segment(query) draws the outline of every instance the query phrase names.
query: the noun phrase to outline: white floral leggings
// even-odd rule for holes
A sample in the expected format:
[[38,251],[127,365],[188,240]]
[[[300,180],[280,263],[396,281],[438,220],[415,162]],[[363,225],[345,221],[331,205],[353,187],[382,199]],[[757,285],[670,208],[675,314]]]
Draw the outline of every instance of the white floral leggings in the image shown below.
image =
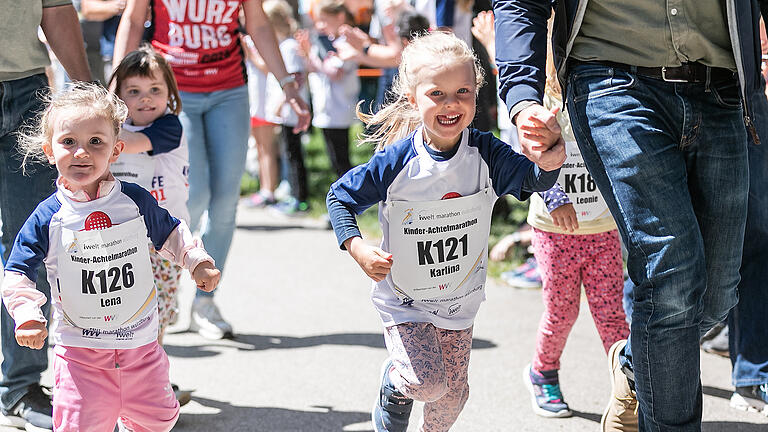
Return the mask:
[[159,334],[161,338],[170,322],[174,322],[175,318],[179,311],[178,304],[178,292],[183,269],[179,266],[163,258],[159,254],[154,248],[150,246],[150,259],[157,291],[157,295],[159,324]]
[[449,330],[438,328],[428,323],[404,323],[385,328],[385,342],[395,369],[390,372],[390,379],[396,389],[409,398],[425,402],[423,420],[419,428],[420,432],[447,432],[457,419],[469,396],[468,369],[472,339],[472,327],[462,330]]

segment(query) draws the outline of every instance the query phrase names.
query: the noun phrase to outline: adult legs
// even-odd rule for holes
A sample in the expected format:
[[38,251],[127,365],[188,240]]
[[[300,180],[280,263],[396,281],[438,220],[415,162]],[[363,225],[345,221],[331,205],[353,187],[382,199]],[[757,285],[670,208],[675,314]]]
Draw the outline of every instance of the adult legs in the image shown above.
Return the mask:
[[339,178],[350,169],[351,165],[349,157],[349,128],[328,128],[322,129],[328,155],[333,169],[336,173]]
[[304,159],[301,138],[301,133],[294,134],[292,130],[294,127],[282,125],[281,128],[281,134],[285,147],[289,167],[288,174],[289,182],[295,198],[300,202],[306,202],[308,198],[307,173],[304,163]]
[[743,255],[741,263],[741,280],[738,287],[739,293],[739,302],[730,313],[728,318],[730,358],[733,366],[732,380],[734,387],[744,387],[760,385],[768,383],[768,328],[765,324],[765,318],[768,314],[768,290],[766,286],[768,279],[768,228],[768,199],[764,192],[768,186],[768,152],[765,147],[768,142],[768,100],[763,92],[755,92],[752,98],[755,125],[763,143],[759,145],[748,145],[749,173],[749,196]]
[[[16,132],[23,123],[33,118],[43,107],[39,92],[47,87],[47,78],[42,74],[18,80],[0,82],[0,211],[3,223],[2,243],[4,247],[3,262],[7,259],[13,243],[20,228],[37,205],[55,190],[56,169],[50,165],[39,165],[29,166],[26,174],[22,171]],[[3,355],[2,368],[2,381],[0,381],[0,407],[4,410],[10,410],[27,393],[29,386],[38,384],[42,373],[48,367],[47,344],[40,350],[21,347],[16,343],[14,332],[15,326],[4,305],[0,322],[1,330],[0,341]],[[37,279],[37,288],[50,299],[50,288],[47,280],[44,266],[40,267]],[[43,306],[44,315],[49,316],[50,301]]]
[[746,136],[736,90],[735,96],[730,82],[717,85],[667,83],[641,77],[609,67],[589,65],[574,67],[570,77],[568,107],[574,132],[588,168],[612,211],[629,251],[628,269],[635,286],[630,340],[635,382],[640,409],[640,430],[699,431],[701,416],[701,394],[698,341],[701,334],[725,315],[735,302],[746,205]]

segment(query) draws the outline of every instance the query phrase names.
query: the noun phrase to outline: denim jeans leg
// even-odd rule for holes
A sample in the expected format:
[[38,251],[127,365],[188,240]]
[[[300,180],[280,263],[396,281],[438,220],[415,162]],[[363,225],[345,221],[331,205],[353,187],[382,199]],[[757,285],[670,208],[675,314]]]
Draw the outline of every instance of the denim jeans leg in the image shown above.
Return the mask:
[[[701,392],[698,343],[703,321],[725,314],[735,301],[734,289],[738,279],[737,268],[731,269],[728,262],[734,255],[740,258],[742,221],[746,211],[745,151],[746,137],[739,109],[716,103],[712,94],[705,93],[703,85],[666,83],[638,77],[630,73],[603,66],[578,66],[571,72],[568,99],[568,108],[574,132],[587,165],[615,218],[629,251],[628,270],[635,287],[630,340],[635,380],[640,409],[640,430],[667,431],[699,431],[701,426]],[[711,251],[717,229],[734,238],[725,240],[719,251]]]
[[741,280],[738,287],[739,293],[739,302],[729,315],[729,346],[732,365],[732,382],[735,387],[744,387],[768,383],[768,326],[764,323],[768,315],[768,290],[765,285],[768,281],[768,242],[768,198],[764,195],[768,186],[768,152],[765,147],[768,142],[768,100],[762,91],[753,95],[752,102],[755,126],[763,144],[748,146],[749,169],[749,197],[743,254],[741,265]]
[[[183,122],[185,129],[188,122],[200,122],[186,131],[190,150],[190,212],[193,222],[207,209],[207,216],[200,226],[202,239],[207,251],[215,260],[218,268],[224,268],[235,227],[236,209],[240,191],[240,183],[245,167],[249,129],[249,105],[247,87],[242,86],[233,89],[211,92],[204,95],[204,103],[192,105],[190,109],[200,109],[195,115],[188,116]],[[182,93],[182,102],[186,108],[186,98],[191,100],[188,93]],[[198,290],[196,296],[212,296],[213,294]],[[202,95],[193,95],[201,100]],[[199,172],[203,175],[195,180]],[[208,203],[204,207],[200,203]]]
[[[43,106],[42,97],[47,88],[47,80],[44,74],[12,81],[0,82],[0,209],[3,225],[2,242],[5,249],[3,257],[5,261],[10,253],[11,247],[20,228],[37,205],[54,191],[56,172],[54,166],[44,165],[29,166],[26,174],[22,171],[18,148],[18,141],[15,133],[22,124],[32,118]],[[39,351],[17,345],[14,334],[15,326],[4,305],[0,317],[0,341],[3,355],[2,370],[2,381],[0,381],[0,403],[3,408],[10,409],[26,392],[26,387],[39,382],[41,375],[48,367],[47,344]],[[50,299],[50,288],[47,281],[44,266],[40,267],[37,279],[37,288]],[[43,312],[49,317],[50,301],[43,308]]]

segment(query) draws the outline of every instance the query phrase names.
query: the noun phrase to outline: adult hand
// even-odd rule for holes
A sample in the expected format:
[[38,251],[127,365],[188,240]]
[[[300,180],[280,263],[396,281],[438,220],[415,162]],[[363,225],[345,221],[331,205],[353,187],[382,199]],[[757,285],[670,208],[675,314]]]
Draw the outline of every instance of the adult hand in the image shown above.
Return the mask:
[[558,106],[549,111],[537,103],[524,109],[517,114],[516,121],[519,141],[523,155],[546,171],[552,171],[560,167],[566,158],[565,143],[561,135],[561,129],[557,121],[556,115],[561,110]]
[[286,102],[297,115],[298,119],[296,127],[293,128],[293,133],[295,134],[305,130],[309,127],[311,118],[311,116],[308,105],[299,94],[298,89],[298,83],[295,81],[286,85],[283,90],[286,97]]
[[37,321],[27,321],[18,327],[15,332],[15,336],[17,343],[21,346],[36,349],[41,349],[43,346],[48,335],[46,327],[44,323]]
[[360,52],[366,45],[371,43],[370,37],[363,31],[359,28],[344,24],[345,25],[340,26],[339,31],[340,34],[345,37],[347,43]]

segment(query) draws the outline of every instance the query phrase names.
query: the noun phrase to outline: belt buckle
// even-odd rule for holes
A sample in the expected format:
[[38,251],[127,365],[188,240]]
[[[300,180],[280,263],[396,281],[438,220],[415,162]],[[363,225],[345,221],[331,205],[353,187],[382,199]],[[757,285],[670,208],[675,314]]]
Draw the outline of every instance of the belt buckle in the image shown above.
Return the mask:
[[683,79],[677,79],[667,78],[666,73],[666,67],[661,67],[661,72],[663,81],[668,82],[674,82],[687,83],[688,81],[689,80]]

